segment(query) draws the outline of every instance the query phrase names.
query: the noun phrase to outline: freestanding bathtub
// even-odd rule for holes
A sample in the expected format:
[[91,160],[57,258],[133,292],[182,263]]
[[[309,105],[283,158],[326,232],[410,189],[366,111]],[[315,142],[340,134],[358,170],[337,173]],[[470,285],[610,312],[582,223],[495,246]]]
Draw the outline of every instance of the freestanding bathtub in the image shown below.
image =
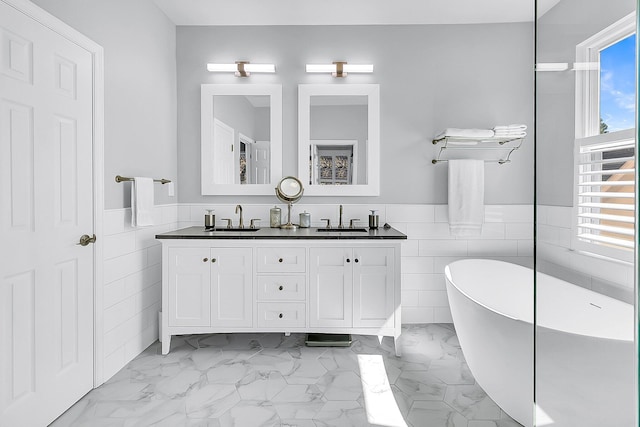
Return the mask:
[[[537,316],[535,365],[536,426],[571,427],[633,427],[635,423],[635,353],[633,341],[633,306],[538,272],[536,286]],[[455,328],[467,363],[478,384],[507,414],[526,427],[534,426],[533,321],[533,271],[525,267],[500,261],[481,259],[469,259],[452,262],[445,269],[447,292]]]

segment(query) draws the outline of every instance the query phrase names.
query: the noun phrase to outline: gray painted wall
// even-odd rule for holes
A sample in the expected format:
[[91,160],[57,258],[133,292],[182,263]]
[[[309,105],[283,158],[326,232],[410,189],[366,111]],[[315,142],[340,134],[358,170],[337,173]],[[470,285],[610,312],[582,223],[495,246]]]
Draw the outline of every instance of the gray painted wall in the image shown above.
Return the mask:
[[[308,83],[379,83],[381,96],[381,196],[350,198],[355,203],[447,203],[447,164],[431,165],[437,149],[431,144],[432,137],[447,127],[471,127],[490,128],[497,124],[526,123],[531,130],[522,149],[512,155],[513,163],[505,165],[487,164],[485,201],[489,204],[530,204],[533,197],[533,23],[473,25],[353,26],[177,27],[178,131],[178,173],[179,203],[272,203],[275,196],[234,197],[200,196],[200,102],[200,85],[204,83],[278,83],[283,85],[283,175],[297,174],[297,85]],[[230,74],[210,73],[205,69],[208,62],[232,62],[237,60],[276,63],[277,73],[272,75],[254,75],[244,80]],[[374,63],[375,73],[368,75],[351,74],[342,81],[326,75],[304,73],[304,63],[324,63],[343,59],[355,63]],[[339,203],[345,198],[305,197],[305,203]]]
[[[105,193],[105,209],[130,207],[130,183],[119,184],[114,181],[115,175],[134,176],[146,176],[175,180],[177,176],[176,109],[176,39],[175,26],[154,4],[152,0],[32,0],[36,4],[104,47],[105,63],[105,143],[104,147]],[[168,198],[166,187],[157,184],[155,195],[156,204],[175,203],[177,198]]]
[[[542,205],[573,206],[573,151],[575,139],[575,71],[537,73],[536,77],[537,105],[536,109],[537,117],[536,131],[537,135],[537,202]],[[563,0],[538,20],[537,62],[575,62],[576,45],[635,10],[635,0]]]

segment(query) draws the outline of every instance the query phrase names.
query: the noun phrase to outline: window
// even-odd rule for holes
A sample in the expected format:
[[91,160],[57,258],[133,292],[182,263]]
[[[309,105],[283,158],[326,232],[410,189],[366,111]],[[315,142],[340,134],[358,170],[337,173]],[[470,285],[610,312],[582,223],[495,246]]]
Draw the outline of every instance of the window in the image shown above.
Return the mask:
[[577,46],[575,70],[576,74],[576,133],[574,246],[577,250],[629,262],[633,261],[634,238],[635,174],[635,29],[635,13],[628,16]]

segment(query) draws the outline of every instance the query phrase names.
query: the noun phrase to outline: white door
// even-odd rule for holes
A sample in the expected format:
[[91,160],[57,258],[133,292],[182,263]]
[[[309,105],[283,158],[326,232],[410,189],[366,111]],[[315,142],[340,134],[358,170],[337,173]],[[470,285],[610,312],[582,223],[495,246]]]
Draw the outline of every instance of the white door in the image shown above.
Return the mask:
[[255,141],[255,143],[250,144],[251,152],[251,183],[260,184],[270,184],[270,141]]
[[89,52],[1,1],[0,4],[0,426],[42,426],[48,424],[90,390],[93,385],[93,259],[94,245],[78,246],[79,236],[94,234],[92,160],[93,129],[92,57]]
[[310,272],[310,327],[351,327],[353,323],[352,317],[353,259],[353,253],[351,249],[341,248],[310,248],[309,254]]
[[[218,119],[214,118],[213,123],[213,143],[214,169],[214,184],[231,184],[235,183],[234,171],[236,170],[235,165],[233,148],[235,139],[234,136],[234,129]],[[239,174],[238,181],[239,183]]]
[[252,248],[216,248],[211,250],[211,327],[249,327],[253,326],[252,305],[253,298],[252,291]]

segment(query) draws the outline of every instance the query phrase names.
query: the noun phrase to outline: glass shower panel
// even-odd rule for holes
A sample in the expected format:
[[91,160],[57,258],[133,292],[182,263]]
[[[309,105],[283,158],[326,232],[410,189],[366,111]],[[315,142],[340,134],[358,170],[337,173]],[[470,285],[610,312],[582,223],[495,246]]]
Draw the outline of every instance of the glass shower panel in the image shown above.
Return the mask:
[[635,228],[636,184],[635,157],[637,151],[636,72],[636,0],[557,0],[550,2],[538,2],[536,29],[536,191],[535,380],[535,426],[572,427],[635,427],[637,408],[636,351],[634,325],[636,250]]

